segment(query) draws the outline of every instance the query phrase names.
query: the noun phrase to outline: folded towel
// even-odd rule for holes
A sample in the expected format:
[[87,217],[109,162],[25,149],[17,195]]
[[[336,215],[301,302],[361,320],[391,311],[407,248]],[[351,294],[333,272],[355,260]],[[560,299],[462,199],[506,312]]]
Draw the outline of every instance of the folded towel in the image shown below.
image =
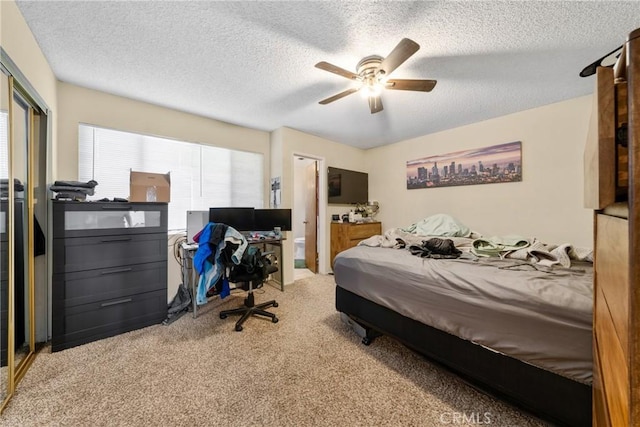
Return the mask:
[[58,200],[67,200],[82,201],[86,200],[86,198],[87,194],[83,192],[73,191],[59,191],[61,192],[57,192],[55,199]]
[[73,181],[55,181],[53,185],[57,187],[74,187],[93,188],[98,184],[95,180],[91,180],[87,182]]
[[[14,191],[24,191],[24,186],[21,182],[21,181],[15,178],[14,179]],[[9,186],[9,182],[8,179],[0,179],[0,189],[3,190],[8,190]]]
[[69,192],[82,193],[86,195],[94,195],[94,188],[92,187],[84,187],[64,186],[60,186],[52,185],[51,187],[50,185],[50,190],[54,192]]

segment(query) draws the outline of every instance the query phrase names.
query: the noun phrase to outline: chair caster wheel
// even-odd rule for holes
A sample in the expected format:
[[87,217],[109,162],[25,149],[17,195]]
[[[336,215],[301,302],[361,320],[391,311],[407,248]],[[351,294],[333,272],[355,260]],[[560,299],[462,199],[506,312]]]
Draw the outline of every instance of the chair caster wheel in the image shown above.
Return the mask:
[[278,307],[278,303],[276,302],[274,302],[273,307]]
[[369,338],[366,337],[362,339],[362,344],[366,345],[367,346],[371,344],[372,340],[373,339]]
[[239,332],[243,330],[243,327],[240,325],[236,325],[235,327],[235,331]]
[[272,323],[278,323],[279,319],[277,317],[273,317],[272,319]]
[[220,319],[226,319],[227,317],[227,315],[225,314],[221,314],[219,315]]

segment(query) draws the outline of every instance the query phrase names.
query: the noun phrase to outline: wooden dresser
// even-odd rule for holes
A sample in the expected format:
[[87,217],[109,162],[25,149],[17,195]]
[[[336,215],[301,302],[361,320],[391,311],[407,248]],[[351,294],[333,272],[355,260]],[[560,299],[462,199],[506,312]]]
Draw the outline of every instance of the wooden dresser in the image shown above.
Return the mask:
[[347,223],[331,222],[331,264],[332,266],[336,255],[341,252],[347,249],[355,246],[361,241],[369,237],[382,234],[381,222]]
[[640,262],[640,255],[640,28],[630,33],[614,68],[599,67],[596,74],[592,116],[585,153],[585,207],[594,209],[594,290],[593,347],[594,364],[593,381],[593,426],[640,426]]

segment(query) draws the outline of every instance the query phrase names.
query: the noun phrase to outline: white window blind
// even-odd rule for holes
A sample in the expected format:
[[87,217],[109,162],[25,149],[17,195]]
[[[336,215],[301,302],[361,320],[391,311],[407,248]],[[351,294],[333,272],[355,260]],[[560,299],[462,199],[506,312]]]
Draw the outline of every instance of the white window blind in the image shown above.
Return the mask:
[[95,180],[98,184],[95,189],[95,195],[87,198],[93,200],[116,197],[127,198],[129,194],[129,176],[130,170],[154,173],[171,173],[171,201],[169,205],[169,230],[186,229],[186,210],[206,210],[212,207],[263,207],[264,188],[263,183],[264,159],[262,154],[246,152],[163,138],[107,129],[81,124],[79,128],[79,181]]

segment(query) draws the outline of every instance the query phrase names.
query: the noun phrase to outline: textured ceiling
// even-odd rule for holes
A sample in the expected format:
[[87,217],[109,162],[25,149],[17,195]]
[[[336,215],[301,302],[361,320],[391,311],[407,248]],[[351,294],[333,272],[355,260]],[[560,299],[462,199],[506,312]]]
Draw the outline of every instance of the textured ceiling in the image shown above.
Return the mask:
[[[594,79],[577,77],[583,67],[620,45],[631,31],[640,26],[640,2],[540,2],[526,1],[500,2],[280,1],[179,1],[108,2],[94,1],[16,1],[58,79],[70,83],[144,101],[268,132],[284,126],[361,148],[379,146],[591,93]],[[438,79],[433,92],[386,91],[383,95],[384,111],[371,115],[366,100],[357,93],[324,106],[317,102],[350,87],[350,80],[313,67],[318,61],[326,61],[354,72],[359,59],[372,54],[386,56],[404,36],[417,42],[422,48],[391,74],[394,79]]]

